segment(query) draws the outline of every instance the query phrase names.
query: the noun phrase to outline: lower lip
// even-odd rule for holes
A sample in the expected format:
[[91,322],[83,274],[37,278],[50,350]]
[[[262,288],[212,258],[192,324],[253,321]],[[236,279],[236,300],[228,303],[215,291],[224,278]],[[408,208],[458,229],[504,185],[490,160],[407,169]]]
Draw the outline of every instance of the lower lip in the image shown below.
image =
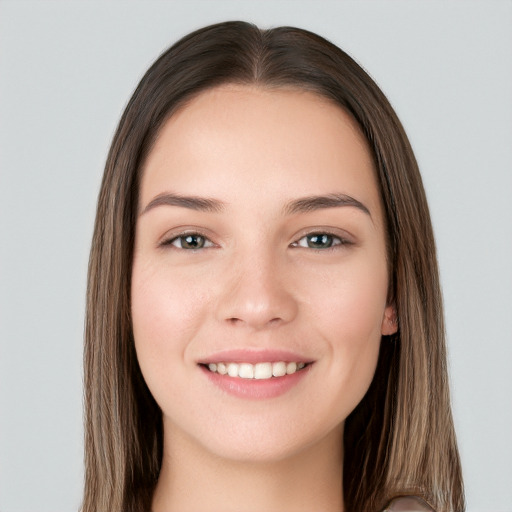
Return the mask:
[[251,399],[268,399],[280,396],[288,392],[300,382],[309,372],[311,364],[292,374],[279,377],[274,377],[267,379],[246,379],[215,373],[202,366],[201,369],[211,382],[227,393],[240,398]]

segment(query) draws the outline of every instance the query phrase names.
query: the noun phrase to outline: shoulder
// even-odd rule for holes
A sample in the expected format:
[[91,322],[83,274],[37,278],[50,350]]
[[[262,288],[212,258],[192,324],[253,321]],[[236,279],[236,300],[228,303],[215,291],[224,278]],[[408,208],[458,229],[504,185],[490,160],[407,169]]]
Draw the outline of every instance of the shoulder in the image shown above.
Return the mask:
[[422,499],[410,496],[411,497],[405,497],[394,499],[383,512],[434,512],[434,510],[424,501]]

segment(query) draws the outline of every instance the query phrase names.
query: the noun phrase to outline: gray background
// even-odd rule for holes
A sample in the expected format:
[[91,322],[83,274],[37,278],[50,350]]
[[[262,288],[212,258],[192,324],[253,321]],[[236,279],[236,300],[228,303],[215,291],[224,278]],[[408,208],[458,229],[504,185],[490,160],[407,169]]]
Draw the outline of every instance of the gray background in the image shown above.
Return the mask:
[[369,70],[393,103],[412,141],[423,174],[436,232],[446,307],[453,405],[465,475],[469,512],[512,512],[512,170],[512,3],[508,1],[315,1],[93,2],[92,1],[0,1],[0,511],[5,512],[64,512],[78,509],[82,482],[82,337],[86,268],[97,193],[108,146],[124,105],[143,72],[164,48],[192,29],[225,19],[246,19],[266,27],[285,24],[311,29],[339,44]]

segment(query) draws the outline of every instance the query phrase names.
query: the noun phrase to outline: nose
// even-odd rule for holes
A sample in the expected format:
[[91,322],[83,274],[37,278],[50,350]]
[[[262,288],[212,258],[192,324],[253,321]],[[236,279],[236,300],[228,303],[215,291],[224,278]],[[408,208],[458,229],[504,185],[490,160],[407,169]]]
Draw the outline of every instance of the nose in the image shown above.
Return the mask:
[[220,279],[223,283],[221,295],[218,302],[217,315],[219,320],[235,325],[246,326],[256,330],[260,330],[285,324],[293,320],[297,314],[298,306],[297,302],[293,295],[290,270],[286,268],[286,263],[270,256],[257,256],[253,255],[249,257],[241,257],[235,262],[230,267]]

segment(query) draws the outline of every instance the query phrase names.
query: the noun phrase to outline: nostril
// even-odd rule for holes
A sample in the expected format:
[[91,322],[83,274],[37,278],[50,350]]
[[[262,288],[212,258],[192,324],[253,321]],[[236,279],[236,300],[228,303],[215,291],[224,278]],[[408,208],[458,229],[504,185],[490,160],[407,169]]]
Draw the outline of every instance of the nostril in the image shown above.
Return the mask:
[[[251,324],[254,323],[250,321],[246,321],[240,318],[235,317],[231,317],[226,319],[226,322],[233,326],[237,325],[247,324]],[[275,326],[279,324],[283,321],[283,319],[279,317],[276,317],[272,318],[266,322],[262,322],[262,326],[268,327],[269,326]]]

